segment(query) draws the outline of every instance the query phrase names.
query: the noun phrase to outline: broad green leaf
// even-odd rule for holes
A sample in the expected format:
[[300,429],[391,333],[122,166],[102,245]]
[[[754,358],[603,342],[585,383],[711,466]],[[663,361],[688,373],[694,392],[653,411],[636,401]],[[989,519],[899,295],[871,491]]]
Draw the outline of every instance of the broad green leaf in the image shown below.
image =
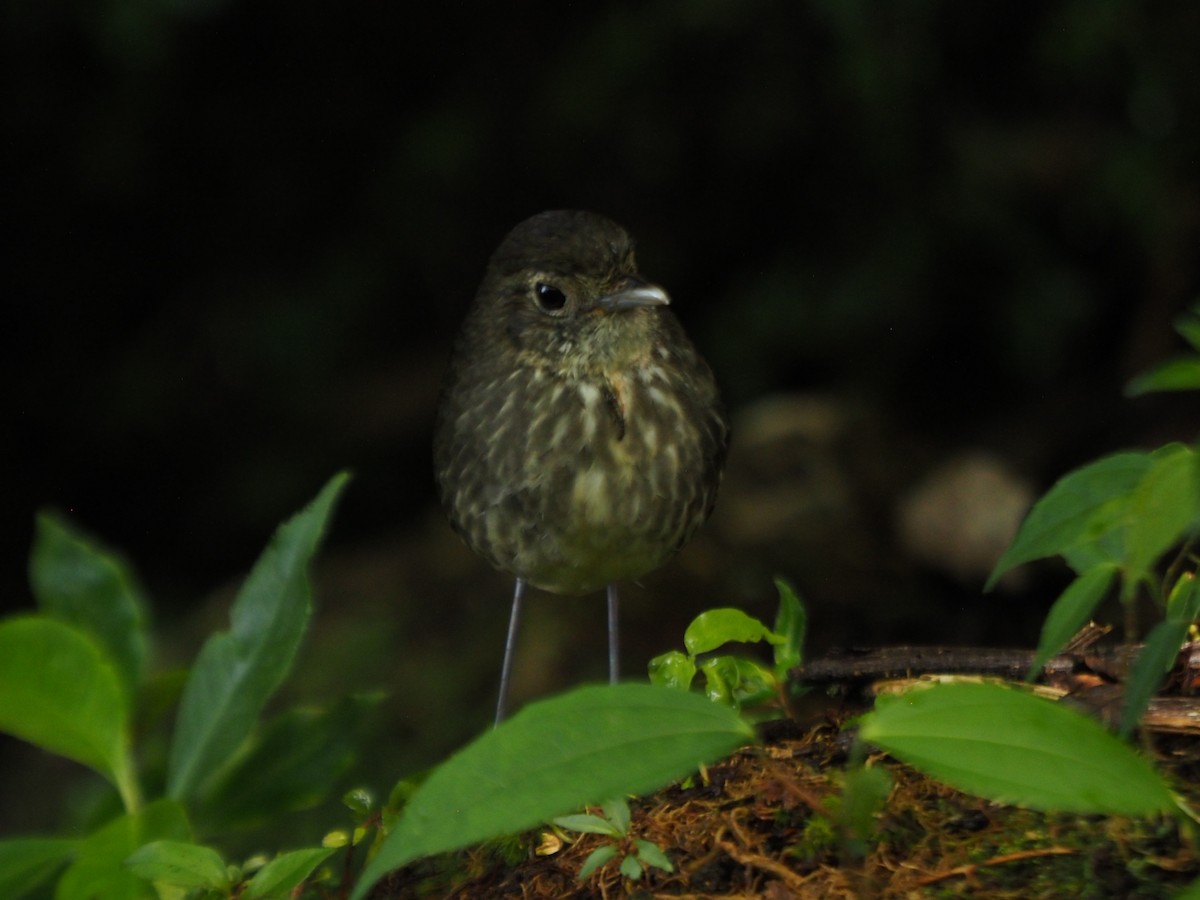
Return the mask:
[[160,800],[148,805],[137,815],[123,815],[108,823],[79,843],[75,859],[57,883],[55,900],[157,900],[158,894],[150,884],[129,870],[125,864],[130,855],[142,845],[159,839],[185,841],[192,837],[182,808],[173,800]]
[[694,660],[686,654],[679,651],[673,650],[655,657],[649,662],[649,681],[655,685],[685,690],[689,689],[697,670]]
[[779,607],[774,625],[774,632],[784,639],[774,646],[774,660],[777,675],[781,678],[791,669],[800,665],[803,660],[803,647],[806,636],[807,618],[805,609],[789,583],[781,578],[776,578],[775,583],[779,596]]
[[1125,524],[1125,498],[1135,487],[1153,463],[1149,454],[1137,452],[1124,452],[1105,457],[1070,473],[1058,481],[1032,508],[1011,544],[996,565],[984,588],[989,591],[1004,573],[1015,566],[1040,558],[1061,554],[1103,539],[1105,535]]
[[347,696],[328,710],[299,708],[288,711],[275,718],[220,775],[200,805],[196,821],[206,833],[255,824],[284,813],[312,807],[326,798],[353,763],[369,717],[381,698],[380,693]]
[[617,837],[621,836],[623,832],[607,819],[591,814],[574,814],[554,818],[554,824],[566,830],[584,833],[591,833]]
[[127,858],[126,865],[136,876],[151,882],[180,887],[189,890],[199,889],[223,892],[231,887],[225,864],[219,853],[209,847],[188,842],[168,840],[157,840],[141,846]]
[[1122,736],[1128,736],[1133,732],[1147,706],[1176,660],[1187,635],[1189,623],[1168,620],[1157,623],[1150,632],[1125,681],[1122,711],[1119,732]]
[[729,642],[752,642],[764,640],[774,644],[783,642],[783,638],[773,633],[760,621],[735,608],[720,608],[707,611],[697,616],[685,631],[684,642],[686,651],[693,656],[713,650]]
[[0,840],[0,897],[17,898],[30,891],[46,880],[70,859],[78,846],[78,840],[63,838],[18,838]]
[[269,862],[250,880],[241,896],[242,900],[282,900],[292,895],[293,890],[308,878],[314,870],[335,851],[327,848],[312,848],[293,851],[281,854]]
[[336,500],[348,477],[344,472],[334,477],[308,507],[281,526],[245,581],[232,607],[230,632],[216,634],[206,642],[195,663],[183,693],[168,766],[167,794],[178,799],[194,797],[237,750],[250,732],[264,704],[289,672],[311,613],[311,593],[307,571]]
[[1200,356],[1186,356],[1169,360],[1132,379],[1125,388],[1126,396],[1135,397],[1154,392],[1192,390],[1200,389]]
[[1173,810],[1175,803],[1170,791],[1154,769],[1128,746],[1083,713],[1020,691],[992,684],[951,683],[916,689],[897,696],[879,698],[876,709],[861,719],[861,738],[920,770],[959,789],[988,799],[1042,810],[1091,814],[1145,815]]
[[108,778],[119,790],[128,809],[135,807],[138,801],[130,753],[126,699],[113,666],[90,636],[70,625],[42,616],[24,616],[0,622],[0,729],[44,749],[82,763]]
[[577,877],[579,881],[584,881],[596,870],[614,858],[618,852],[618,847],[608,844],[599,847],[590,854],[581,867]]
[[1126,537],[1126,564],[1131,576],[1126,581],[1127,592],[1132,592],[1136,585],[1134,579],[1149,570],[1166,550],[1179,543],[1200,510],[1200,475],[1195,452],[1183,444],[1170,444],[1152,454],[1152,463],[1130,496]]
[[52,514],[42,513],[37,517],[35,538],[30,560],[30,580],[32,591],[42,612],[89,633],[100,645],[117,671],[130,709],[140,680],[146,654],[145,605],[129,567],[116,556],[82,535],[67,522]]
[[512,718],[479,737],[432,772],[412,796],[392,830],[361,877],[352,897],[361,899],[384,872],[426,855],[463,847],[494,837],[531,828],[565,813],[615,797],[651,791],[693,771],[695,767],[754,740],[753,729],[728,708],[713,704],[696,694],[640,683],[584,687],[528,706]]
[[1043,624],[1036,657],[1027,676],[1030,680],[1037,675],[1048,660],[1060,651],[1089,619],[1109,589],[1118,572],[1117,566],[1109,564],[1096,567],[1077,577],[1064,591],[1052,606]]

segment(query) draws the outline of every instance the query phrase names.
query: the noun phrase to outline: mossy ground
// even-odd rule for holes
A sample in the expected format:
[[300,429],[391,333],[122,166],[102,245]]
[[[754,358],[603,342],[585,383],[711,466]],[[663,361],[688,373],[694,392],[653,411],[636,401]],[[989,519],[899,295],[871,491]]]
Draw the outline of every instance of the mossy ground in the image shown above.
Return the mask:
[[[540,832],[410,866],[377,885],[374,900],[430,897],[467,898],[789,898],[1095,898],[1165,898],[1200,874],[1200,858],[1193,837],[1175,820],[1051,814],[998,805],[953,790],[881,755],[868,762],[887,771],[893,785],[865,840],[853,836],[837,814],[851,741],[839,722],[825,719],[800,726],[785,723],[766,728],[762,746],[739,751],[695,778],[633,802],[630,837],[653,841],[673,860],[674,873],[649,868],[638,882],[622,877],[614,860],[581,883],[576,877],[586,857],[608,837]],[[1200,760],[1200,744],[1190,738],[1164,737],[1154,741],[1153,754],[1193,805],[1200,799],[1200,788],[1188,779]]]

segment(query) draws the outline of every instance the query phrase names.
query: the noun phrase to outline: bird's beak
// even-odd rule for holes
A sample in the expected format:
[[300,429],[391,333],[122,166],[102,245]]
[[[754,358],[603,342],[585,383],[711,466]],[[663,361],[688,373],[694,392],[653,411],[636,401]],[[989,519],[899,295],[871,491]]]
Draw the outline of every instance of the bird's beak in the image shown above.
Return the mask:
[[628,279],[626,287],[619,291],[600,297],[596,302],[597,307],[606,312],[616,312],[641,307],[669,306],[670,298],[662,288],[633,279]]

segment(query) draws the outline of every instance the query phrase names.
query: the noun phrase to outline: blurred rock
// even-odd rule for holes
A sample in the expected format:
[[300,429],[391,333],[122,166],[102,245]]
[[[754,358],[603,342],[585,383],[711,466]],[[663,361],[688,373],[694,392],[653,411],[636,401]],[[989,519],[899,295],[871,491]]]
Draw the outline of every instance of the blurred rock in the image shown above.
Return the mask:
[[[897,533],[902,546],[914,559],[967,585],[976,585],[985,580],[1013,537],[1036,495],[1031,483],[1014,473],[1001,459],[984,452],[972,451],[953,458],[937,467],[900,499],[896,512]],[[1016,588],[1023,579],[1020,571],[1008,573],[1001,586]]]

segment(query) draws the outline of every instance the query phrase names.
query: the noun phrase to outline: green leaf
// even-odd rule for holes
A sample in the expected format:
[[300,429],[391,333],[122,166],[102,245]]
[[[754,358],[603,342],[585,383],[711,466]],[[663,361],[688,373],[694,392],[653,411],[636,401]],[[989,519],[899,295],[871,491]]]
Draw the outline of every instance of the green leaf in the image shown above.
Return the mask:
[[654,867],[667,872],[674,872],[674,867],[670,860],[658,845],[650,841],[638,838],[635,842],[638,858],[643,864]]
[[890,774],[883,767],[869,767],[859,765],[845,772],[840,819],[852,836],[864,846],[875,829],[876,816],[883,810],[893,782]]
[[1152,392],[1194,390],[1200,389],[1200,359],[1193,355],[1171,359],[1132,379],[1123,390],[1127,397],[1136,397]]
[[1165,783],[1143,758],[1093,720],[1072,709],[1017,690],[990,684],[950,683],[913,690],[898,696],[880,698],[876,709],[861,719],[860,737],[926,773],[961,790],[994,800],[1043,810],[1091,814],[1145,815],[1172,810],[1176,804]]
[[779,606],[774,625],[774,632],[784,639],[774,646],[774,660],[777,677],[782,679],[788,671],[800,665],[803,660],[803,646],[806,638],[807,618],[805,609],[789,583],[781,578],[776,578],[775,583],[779,596]]
[[1200,304],[1197,304],[1180,316],[1176,318],[1173,324],[1175,329],[1195,350],[1200,351]]
[[1195,452],[1187,446],[1178,443],[1165,446],[1153,453],[1151,465],[1130,495],[1126,536],[1126,564],[1132,576],[1125,580],[1129,595],[1136,587],[1136,578],[1147,572],[1165,551],[1178,543],[1196,519],[1200,506],[1200,473]]
[[689,689],[697,670],[693,659],[680,651],[674,650],[655,657],[649,662],[649,681],[655,685],[685,690]]
[[67,522],[52,514],[44,513],[37,517],[35,538],[30,560],[30,581],[33,594],[42,612],[91,634],[116,669],[130,709],[139,683],[146,655],[145,606],[130,569],[123,561],[77,531]]
[[580,869],[577,879],[582,881],[589,877],[593,872],[617,856],[618,848],[612,844],[599,847],[590,854]]
[[1073,581],[1053,604],[1043,624],[1036,657],[1026,678],[1033,679],[1038,674],[1047,661],[1061,650],[1088,620],[1107,592],[1118,571],[1115,565],[1109,564],[1096,567],[1085,572]]
[[777,687],[775,676],[771,669],[753,660],[726,655],[705,659],[700,666],[706,680],[706,695],[711,701],[731,705],[737,708],[755,705],[775,696]]
[[622,860],[619,869],[620,873],[626,878],[635,881],[640,879],[644,871],[642,865],[635,856],[627,855]]
[[253,825],[285,813],[313,807],[324,800],[353,764],[369,717],[382,698],[380,693],[347,696],[328,710],[301,708],[290,710],[273,719],[258,738],[253,740],[220,775],[200,805],[197,821],[206,833]]
[[617,837],[621,836],[623,832],[607,819],[591,814],[574,814],[554,818],[553,823],[566,830],[584,833],[591,833]]
[[612,824],[619,834],[626,834],[630,828],[631,813],[627,802],[622,796],[600,804],[604,816]]
[[157,840],[141,846],[127,858],[126,865],[137,876],[148,881],[179,887],[189,890],[199,889],[224,892],[231,887],[225,864],[220,855],[212,848],[188,842],[168,840]]
[[1166,612],[1167,618],[1172,621],[1190,624],[1200,618],[1200,594],[1194,574],[1190,572],[1184,572],[1174,586],[1168,598]]
[[773,644],[782,643],[784,639],[771,631],[760,621],[735,608],[720,608],[707,611],[697,616],[685,631],[684,642],[686,651],[693,656],[713,650],[728,642],[752,642],[764,640]]
[[212,636],[200,652],[184,690],[168,766],[167,793],[176,799],[194,797],[237,750],[250,732],[263,705],[289,672],[311,613],[311,592],[307,571],[336,500],[348,477],[344,472],[334,477],[307,508],[280,528],[244,583],[233,605],[230,631]]
[[1177,659],[1188,632],[1189,623],[1167,620],[1158,623],[1150,632],[1125,681],[1119,734],[1126,737],[1132,733],[1152,698]]
[[79,843],[77,840],[64,838],[18,838],[0,840],[0,897],[17,898],[30,891],[46,880],[72,857]]
[[190,830],[182,808],[173,800],[160,800],[148,805],[137,815],[122,815],[108,823],[80,842],[75,858],[57,884],[55,900],[157,900],[158,895],[151,885],[128,869],[125,864],[130,855],[142,845],[158,839],[186,841],[191,839]]
[[331,849],[321,848],[310,848],[283,853],[269,862],[250,880],[241,896],[242,900],[274,900],[274,898],[286,898],[311,875],[311,873],[335,851]]
[[1109,533],[1125,524],[1125,498],[1135,487],[1153,463],[1149,454],[1137,452],[1123,452],[1105,457],[1070,473],[1058,481],[1034,506],[1020,527],[1012,543],[996,565],[984,588],[989,591],[1004,573],[1015,566],[1040,558],[1061,554],[1102,541]]
[[382,874],[423,856],[462,847],[493,837],[534,827],[566,812],[615,797],[652,791],[755,739],[753,729],[729,709],[712,704],[695,694],[640,683],[584,687],[531,705],[468,745],[432,772],[412,796],[396,824],[361,877],[352,897],[362,898]]
[[90,767],[109,779],[117,787],[127,808],[132,809],[139,803],[130,754],[126,699],[114,668],[91,637],[70,625],[40,616],[24,616],[0,622],[0,730]]

